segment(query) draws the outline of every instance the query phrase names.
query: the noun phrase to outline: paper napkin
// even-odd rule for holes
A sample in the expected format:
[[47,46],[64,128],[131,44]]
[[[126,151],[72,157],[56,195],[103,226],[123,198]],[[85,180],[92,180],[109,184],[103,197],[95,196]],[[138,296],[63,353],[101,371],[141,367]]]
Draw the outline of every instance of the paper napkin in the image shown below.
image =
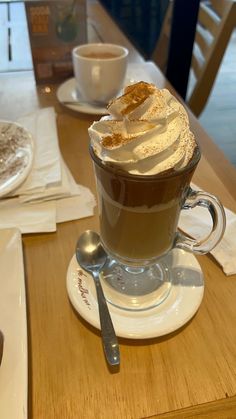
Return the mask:
[[[230,209],[225,208],[226,218],[226,229],[224,235],[222,239],[216,247],[210,252],[222,267],[225,274],[230,275],[236,274],[236,214],[229,210]],[[206,236],[211,230],[212,223],[210,215],[206,208],[200,207],[196,207],[191,210],[182,210],[179,222],[179,228],[187,233],[196,239],[198,239]],[[196,185],[192,185],[194,190],[201,190]]]
[[56,207],[54,201],[35,204],[24,204],[20,203],[19,198],[11,198],[13,199],[0,200],[0,229],[8,228],[12,228],[16,227],[19,228],[22,234],[26,233],[30,233],[51,232],[56,231]]
[[96,203],[93,195],[89,189],[76,183],[71,173],[61,155],[58,142],[56,123],[56,115],[53,108],[44,108],[24,117],[16,121],[30,131],[34,140],[34,160],[32,170],[24,183],[8,197],[0,200],[0,228],[18,227],[22,233],[30,233],[49,232],[56,231],[56,224],[67,221],[88,217],[93,215]]
[[146,66],[146,62],[145,64],[133,63],[129,63],[127,70],[125,82],[126,86],[127,85],[133,84],[138,82],[141,80],[149,83],[153,83],[153,79],[148,73],[145,67]]
[[33,189],[35,193],[37,189],[42,191],[45,187],[54,186],[60,183],[61,179],[61,158],[58,143],[56,120],[56,115],[53,107],[48,108],[40,109],[24,117],[20,118],[17,122],[24,127],[31,133],[34,140],[35,149],[34,150],[34,161],[32,169],[26,180],[14,193],[19,195],[28,193],[29,195]]

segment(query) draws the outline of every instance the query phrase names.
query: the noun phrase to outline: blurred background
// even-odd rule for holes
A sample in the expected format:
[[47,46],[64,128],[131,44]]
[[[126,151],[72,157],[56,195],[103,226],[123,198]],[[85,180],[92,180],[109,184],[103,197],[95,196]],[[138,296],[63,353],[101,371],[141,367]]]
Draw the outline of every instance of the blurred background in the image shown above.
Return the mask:
[[[196,15],[196,20],[190,11],[194,3],[197,11],[199,1],[173,0],[99,0],[105,9],[146,60],[154,60],[179,92],[178,86],[172,78],[176,72],[178,81],[182,72],[178,67],[181,60],[181,54],[185,57],[182,61],[187,63],[186,31],[194,32],[193,43],[196,44],[195,25],[199,26],[199,15]],[[181,94],[199,119],[201,124],[219,147],[223,150],[230,161],[236,166],[236,27],[236,14],[234,6],[227,26],[221,28],[221,38],[226,38],[222,50],[222,58],[211,89],[207,97],[206,103],[197,113],[191,104],[190,98],[196,78],[189,63],[189,72],[187,76],[187,87],[186,94]],[[0,72],[31,70],[33,66],[28,31],[24,2],[20,1],[0,1]],[[224,15],[225,11],[233,1],[227,0],[208,1],[202,0],[204,14],[209,8],[212,21],[212,33],[208,34],[208,28],[202,27],[209,40],[216,30],[214,25],[220,25],[222,20],[226,20]],[[209,41],[209,48],[207,55],[211,54],[215,44]],[[170,61],[170,41],[175,52]],[[173,16],[174,5],[178,5],[178,12]],[[214,3],[220,6],[216,14],[214,10]],[[188,53],[191,46],[191,34],[188,44]],[[91,2],[96,0],[86,0]]]
[[[140,52],[148,60],[154,60],[178,91],[178,86],[175,86],[175,80],[168,77],[167,70],[167,64],[172,25],[173,4],[178,2],[168,0],[100,0],[103,5],[119,26]],[[206,104],[197,115],[201,124],[219,147],[224,151],[230,161],[236,166],[236,125],[235,120],[236,114],[236,7],[229,18],[232,22],[233,29],[229,31],[228,27],[222,27],[221,39],[226,36],[230,39],[224,41],[222,57],[212,88],[207,98]],[[201,6],[209,9],[209,14],[217,25],[221,24],[220,20],[226,20],[226,11],[230,5],[227,0],[219,0],[215,1],[201,0]],[[179,9],[174,36],[178,37],[177,31],[183,31],[187,18],[192,26],[194,24],[191,8],[199,2],[178,0]],[[187,101],[196,81],[192,69],[190,68],[188,79],[186,96],[182,95]],[[174,40],[175,45],[173,47],[177,52],[171,63],[174,71],[176,66],[173,60],[177,60],[185,45]],[[207,41],[211,37],[208,28],[204,28]],[[219,8],[215,11],[214,7],[216,3]],[[219,46],[216,47],[219,55]],[[200,21],[196,21],[197,27]],[[220,17],[219,11],[223,13]],[[205,18],[203,22],[207,25]]]

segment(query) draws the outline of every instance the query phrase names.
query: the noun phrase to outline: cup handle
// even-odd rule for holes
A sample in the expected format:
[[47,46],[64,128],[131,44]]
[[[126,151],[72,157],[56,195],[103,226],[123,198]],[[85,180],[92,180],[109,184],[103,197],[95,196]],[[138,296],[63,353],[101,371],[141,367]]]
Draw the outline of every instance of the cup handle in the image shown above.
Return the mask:
[[195,191],[189,188],[188,195],[186,200],[182,208],[186,210],[199,206],[207,208],[210,213],[212,220],[212,229],[210,233],[204,238],[198,240],[187,237],[186,235],[177,231],[174,246],[176,248],[178,248],[198,254],[204,254],[209,252],[218,244],[222,237],[224,233],[226,225],[226,218],[224,209],[222,205],[216,197],[203,191]]

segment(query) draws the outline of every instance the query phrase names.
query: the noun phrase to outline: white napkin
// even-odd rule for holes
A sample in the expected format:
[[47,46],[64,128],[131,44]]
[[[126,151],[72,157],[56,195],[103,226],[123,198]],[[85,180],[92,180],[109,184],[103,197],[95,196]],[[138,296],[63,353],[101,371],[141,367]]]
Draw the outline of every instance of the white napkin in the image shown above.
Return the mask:
[[18,227],[22,233],[30,233],[49,232],[56,231],[56,224],[67,221],[88,217],[93,215],[96,203],[93,195],[89,189],[76,183],[71,173],[63,160],[59,150],[56,125],[56,115],[53,108],[47,108],[37,111],[18,120],[19,123],[30,131],[35,142],[34,161],[32,169],[27,179],[14,193],[11,197],[0,200],[0,228],[5,228]]
[[125,85],[128,85],[136,83],[140,81],[141,80],[149,83],[153,83],[153,78],[150,76],[145,68],[145,64],[133,63],[129,63],[127,70],[125,81]]
[[0,229],[8,228],[12,228],[16,227],[20,229],[21,233],[28,233],[51,232],[56,231],[56,209],[54,201],[36,204],[21,204],[18,198],[11,198],[13,199],[0,200]]
[[39,110],[17,120],[17,122],[24,127],[31,133],[35,143],[34,157],[34,161],[32,169],[26,180],[13,194],[30,194],[33,189],[36,193],[37,188],[41,191],[47,187],[59,184],[61,180],[61,163],[60,152],[58,142],[56,123],[56,117],[54,108],[50,107]]
[[[210,252],[222,267],[225,274],[230,275],[236,274],[236,214],[229,210],[230,209],[225,208],[226,218],[226,228],[225,233],[222,239],[218,245]],[[193,237],[197,239],[201,238],[207,235],[211,230],[212,223],[210,215],[206,208],[200,207],[196,207],[191,210],[182,210],[179,222],[179,228],[187,233]],[[202,190],[195,185],[191,185],[194,190]]]
[[81,194],[77,196],[73,196],[65,199],[60,199],[56,201],[56,222],[59,223],[71,220],[75,220],[80,218],[84,218],[93,215],[93,209],[95,205],[95,201],[93,195],[88,188],[86,188],[80,185],[81,190]]
[[54,199],[64,198],[68,196],[74,195],[78,195],[81,193],[81,189],[80,185],[76,184],[74,179],[68,168],[62,158],[60,156],[61,176],[61,181],[56,184],[50,186],[48,185],[41,188],[31,189],[31,193],[25,193],[27,194],[22,193],[19,198],[20,198],[20,202],[31,202],[36,201],[40,202],[49,200]]

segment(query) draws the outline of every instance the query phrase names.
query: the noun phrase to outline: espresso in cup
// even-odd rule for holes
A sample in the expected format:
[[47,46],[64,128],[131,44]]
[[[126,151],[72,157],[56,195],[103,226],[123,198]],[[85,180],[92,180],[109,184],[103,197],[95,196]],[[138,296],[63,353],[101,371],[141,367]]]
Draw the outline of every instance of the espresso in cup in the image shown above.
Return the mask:
[[[103,285],[106,289],[106,295],[109,302],[121,308],[129,310],[142,310],[154,307],[164,301],[169,294],[172,281],[171,266],[172,248],[178,248],[200,254],[206,253],[213,249],[222,237],[225,227],[225,216],[223,208],[217,198],[203,191],[193,191],[189,185],[200,158],[200,150],[190,129],[188,116],[183,105],[176,100],[167,89],[158,89],[155,85],[142,82],[124,88],[124,94],[112,101],[108,107],[109,115],[96,122],[89,128],[90,141],[90,153],[94,164],[97,186],[100,222],[100,233],[102,242],[109,256],[103,270]],[[178,231],[178,223],[181,209],[192,209],[198,205],[207,208],[212,218],[212,232],[204,238],[197,240],[191,238]]]
[[110,52],[93,52],[92,50],[92,52],[81,54],[82,57],[94,59],[113,59],[119,57],[119,54],[114,54]]
[[123,86],[126,74],[127,64],[128,50],[121,46],[113,44],[106,44],[98,43],[96,44],[88,44],[75,47],[72,52],[74,73],[76,81],[76,87],[79,97],[92,104],[101,105],[105,105],[118,94]]

